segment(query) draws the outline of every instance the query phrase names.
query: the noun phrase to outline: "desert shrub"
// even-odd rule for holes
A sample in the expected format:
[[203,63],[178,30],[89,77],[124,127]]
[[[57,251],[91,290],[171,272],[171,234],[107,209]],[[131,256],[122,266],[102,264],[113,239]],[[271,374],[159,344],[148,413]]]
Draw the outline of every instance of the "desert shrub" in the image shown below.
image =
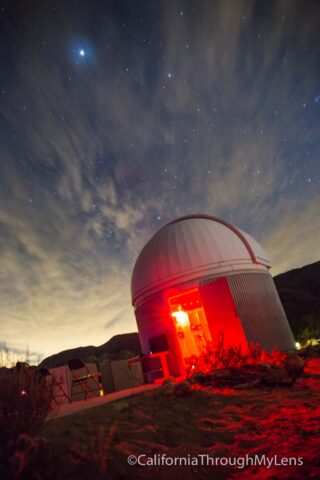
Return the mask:
[[28,451],[31,455],[34,449],[24,450],[19,462],[18,445],[22,438],[30,438],[35,435],[45,420],[50,409],[52,401],[52,387],[39,378],[36,369],[22,363],[13,368],[0,370],[0,466],[3,472],[8,472],[8,478],[18,478],[28,462]]
[[113,441],[116,431],[114,425],[112,425],[108,433],[102,425],[96,432],[90,423],[87,428],[86,441],[78,440],[73,443],[65,454],[65,469],[64,473],[69,477],[80,479],[86,479],[105,480],[107,477],[107,471],[109,459],[110,446]]
[[12,355],[8,349],[5,344],[1,344],[0,347],[0,369],[13,366],[15,363],[13,359]]
[[46,439],[37,436],[33,436],[26,434],[22,434],[17,439],[10,459],[10,463],[7,467],[6,474],[3,478],[19,480],[67,480],[58,466],[62,459],[60,455],[58,458],[57,452],[53,451]]
[[239,367],[246,365],[255,365],[261,362],[267,362],[273,365],[281,365],[285,359],[286,355],[277,348],[276,348],[270,353],[265,352],[259,343],[249,343],[246,349],[244,350],[241,345],[226,346],[225,343],[223,334],[221,332],[215,345],[211,342],[207,342],[206,347],[199,357],[195,355],[189,357],[186,361],[187,378],[191,378],[195,373],[200,372],[206,374],[210,374],[217,369]]
[[299,341],[301,344],[305,344],[309,339],[320,339],[320,314],[306,314],[301,316],[290,319],[290,325],[292,329],[294,335],[297,341]]
[[283,364],[286,358],[286,354],[283,352],[278,348],[274,348],[271,353],[269,353],[263,352],[263,354],[261,360],[269,363],[276,366],[279,366]]

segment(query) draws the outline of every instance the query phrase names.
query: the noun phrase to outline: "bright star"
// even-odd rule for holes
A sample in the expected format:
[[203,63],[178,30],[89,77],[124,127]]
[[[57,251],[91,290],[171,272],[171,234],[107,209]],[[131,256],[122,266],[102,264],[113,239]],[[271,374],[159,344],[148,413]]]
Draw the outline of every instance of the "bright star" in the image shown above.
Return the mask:
[[88,68],[93,65],[95,60],[95,56],[93,46],[89,42],[82,38],[78,43],[74,43],[70,52],[71,59],[75,65],[77,65],[83,68]]

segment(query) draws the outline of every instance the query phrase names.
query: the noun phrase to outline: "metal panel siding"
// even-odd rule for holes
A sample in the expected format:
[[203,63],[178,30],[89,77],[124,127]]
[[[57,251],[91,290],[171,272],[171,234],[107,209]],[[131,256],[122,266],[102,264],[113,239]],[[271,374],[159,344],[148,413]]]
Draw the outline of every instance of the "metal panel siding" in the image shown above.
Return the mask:
[[228,280],[243,326],[246,336],[248,342],[260,343],[263,349],[270,352],[273,348],[278,347],[282,350],[289,350],[295,348],[295,342],[278,294],[271,275],[263,273],[242,273],[228,276]]

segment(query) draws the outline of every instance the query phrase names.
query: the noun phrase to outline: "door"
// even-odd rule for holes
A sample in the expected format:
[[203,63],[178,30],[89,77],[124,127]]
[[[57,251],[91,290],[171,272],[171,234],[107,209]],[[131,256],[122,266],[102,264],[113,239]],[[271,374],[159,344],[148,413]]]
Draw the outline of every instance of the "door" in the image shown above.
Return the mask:
[[211,341],[211,337],[203,307],[201,301],[198,288],[185,291],[184,292],[169,298],[169,304],[171,315],[174,320],[174,326],[176,331],[182,358],[185,360],[195,355],[198,356],[205,350],[207,342]]

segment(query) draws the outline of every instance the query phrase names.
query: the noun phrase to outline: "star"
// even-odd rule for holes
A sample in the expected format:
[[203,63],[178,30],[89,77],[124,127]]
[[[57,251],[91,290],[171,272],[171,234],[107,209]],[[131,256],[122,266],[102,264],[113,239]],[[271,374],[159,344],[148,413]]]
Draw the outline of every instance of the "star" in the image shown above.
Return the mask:
[[85,51],[82,49],[80,49],[79,54],[80,56],[84,57],[85,55]]

